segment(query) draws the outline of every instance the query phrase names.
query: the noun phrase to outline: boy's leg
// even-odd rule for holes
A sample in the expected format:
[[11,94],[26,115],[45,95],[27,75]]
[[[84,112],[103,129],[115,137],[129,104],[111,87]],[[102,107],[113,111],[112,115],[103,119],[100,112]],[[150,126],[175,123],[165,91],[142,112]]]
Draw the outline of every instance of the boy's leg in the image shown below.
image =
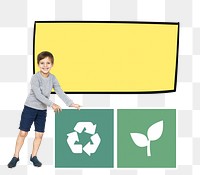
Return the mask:
[[17,138],[16,143],[14,157],[18,157],[17,158],[19,157],[19,153],[21,149],[21,148],[23,145],[25,139],[28,134],[28,132],[20,130],[20,131]]
[[39,110],[38,109],[37,116],[34,122],[35,128],[35,138],[33,143],[32,156],[32,157],[36,156],[42,140],[45,128],[46,118],[47,114],[47,110]]
[[42,132],[35,132],[35,138],[33,143],[32,156],[32,157],[36,156],[41,143],[42,139],[44,133]]
[[42,163],[38,160],[37,155],[37,153],[41,143],[43,135],[43,132],[37,132],[36,130],[35,134],[35,138],[33,144],[33,148],[32,153],[30,159],[30,160],[33,164],[33,165],[37,167],[41,167],[42,165]]
[[25,105],[21,115],[21,119],[19,128],[20,130],[16,143],[15,152],[14,157],[19,157],[19,153],[22,146],[24,142],[25,137],[28,135],[28,131],[30,131],[31,126],[33,122],[34,121],[37,114],[37,110],[34,109],[26,106]]
[[47,110],[38,110],[36,119],[34,120],[35,128],[35,138],[33,144],[32,154],[31,155],[30,160],[33,164],[33,165],[38,167],[42,166],[42,164],[37,158],[37,154],[43,137],[45,126],[46,118],[47,114]]
[[16,165],[19,160],[19,153],[24,142],[25,137],[27,136],[28,132],[27,132],[20,130],[20,131],[17,138],[16,142],[15,151],[14,155],[10,162],[8,164],[8,168],[12,168],[16,166]]

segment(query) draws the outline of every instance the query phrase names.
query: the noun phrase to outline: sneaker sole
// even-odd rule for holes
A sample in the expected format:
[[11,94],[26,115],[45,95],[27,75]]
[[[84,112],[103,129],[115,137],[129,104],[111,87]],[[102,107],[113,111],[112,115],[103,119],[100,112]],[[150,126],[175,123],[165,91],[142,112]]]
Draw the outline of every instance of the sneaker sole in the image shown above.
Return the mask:
[[41,167],[43,165],[39,166],[35,166],[32,161],[29,161],[30,163],[31,164],[35,167]]
[[7,164],[7,167],[11,169],[11,168],[15,168],[16,167],[19,162],[20,164],[20,159],[16,164],[15,166],[11,167],[10,168]]

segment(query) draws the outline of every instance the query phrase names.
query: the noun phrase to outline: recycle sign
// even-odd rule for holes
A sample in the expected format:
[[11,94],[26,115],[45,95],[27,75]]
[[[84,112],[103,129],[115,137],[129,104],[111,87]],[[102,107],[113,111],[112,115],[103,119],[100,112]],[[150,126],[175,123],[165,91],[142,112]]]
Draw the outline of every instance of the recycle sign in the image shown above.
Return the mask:
[[[72,152],[78,154],[78,153],[82,153],[84,150],[89,156],[93,153],[95,153],[101,141],[101,139],[98,134],[99,133],[95,133],[96,129],[96,123],[94,126],[92,122],[78,122],[74,128],[74,132],[72,132],[67,134],[68,138],[67,137],[67,142]],[[82,133],[82,132],[84,129],[85,127],[85,131],[84,132],[93,135],[90,138],[92,142],[91,144],[90,141],[83,147],[81,144],[75,144],[76,141],[79,142],[78,133]]]

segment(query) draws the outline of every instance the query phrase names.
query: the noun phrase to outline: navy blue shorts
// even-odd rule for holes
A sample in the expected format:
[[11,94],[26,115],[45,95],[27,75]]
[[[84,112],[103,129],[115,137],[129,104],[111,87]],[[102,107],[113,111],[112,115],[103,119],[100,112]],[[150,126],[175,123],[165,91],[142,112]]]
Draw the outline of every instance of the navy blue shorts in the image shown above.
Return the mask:
[[31,126],[33,123],[34,122],[35,127],[35,131],[40,132],[44,132],[46,120],[47,112],[47,110],[38,110],[33,108],[27,107],[29,106],[24,106],[24,108],[22,112],[21,117],[20,125],[19,129],[23,131],[27,131],[26,132],[30,131]]

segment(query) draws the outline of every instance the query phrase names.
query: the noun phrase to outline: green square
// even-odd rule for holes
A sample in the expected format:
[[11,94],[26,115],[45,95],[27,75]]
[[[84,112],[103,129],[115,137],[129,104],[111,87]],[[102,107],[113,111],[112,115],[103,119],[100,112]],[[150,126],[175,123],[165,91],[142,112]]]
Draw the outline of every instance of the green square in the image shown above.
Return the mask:
[[[114,113],[112,109],[83,109],[79,110],[72,109],[62,110],[62,112],[56,114],[55,121],[55,168],[76,167],[113,167],[113,129],[113,117]],[[92,131],[92,125],[95,129]],[[87,143],[88,145],[87,150],[86,147]],[[76,137],[77,137],[78,135],[78,141]]]
[[118,130],[117,143],[118,151],[117,149],[118,159],[118,167],[121,168],[143,168],[147,167],[166,168],[176,168],[176,109],[118,109]]

